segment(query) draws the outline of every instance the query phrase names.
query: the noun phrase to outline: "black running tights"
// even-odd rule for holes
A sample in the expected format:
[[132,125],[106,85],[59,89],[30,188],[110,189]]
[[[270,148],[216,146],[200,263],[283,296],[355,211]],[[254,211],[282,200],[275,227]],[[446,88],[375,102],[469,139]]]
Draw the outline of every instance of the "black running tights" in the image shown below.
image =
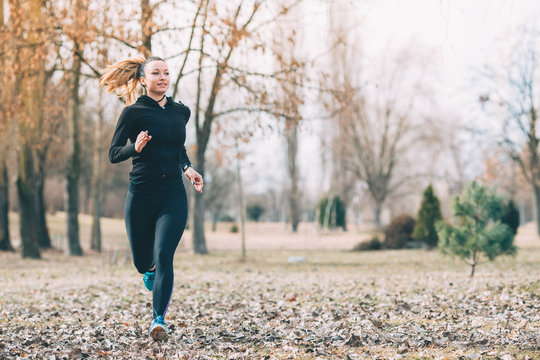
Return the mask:
[[127,232],[131,247],[133,262],[138,272],[142,274],[156,266],[155,280],[153,291],[153,301],[154,317],[165,314],[171,299],[174,279],[173,268],[173,259],[175,251],[184,231],[188,213],[188,206],[186,193],[182,186],[181,191],[173,194],[152,194],[128,192],[125,207],[125,220]]

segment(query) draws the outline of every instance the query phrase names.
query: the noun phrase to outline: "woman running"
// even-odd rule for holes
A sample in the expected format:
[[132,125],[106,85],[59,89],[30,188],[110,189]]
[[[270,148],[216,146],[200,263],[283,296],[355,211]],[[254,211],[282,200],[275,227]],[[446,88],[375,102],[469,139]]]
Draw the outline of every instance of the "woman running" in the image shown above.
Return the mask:
[[[113,164],[132,158],[132,170],[130,174],[130,182],[125,204],[125,222],[134,264],[139,273],[143,274],[143,281],[146,288],[153,292],[153,320],[149,329],[149,336],[155,340],[163,340],[167,335],[165,316],[172,294],[174,277],[173,270],[173,257],[186,225],[188,212],[187,198],[181,177],[182,170],[197,191],[202,193],[203,180],[200,174],[193,169],[185,149],[186,125],[190,116],[189,108],[165,95],[170,83],[168,66],[164,60],[158,57],[139,57],[118,62],[106,68],[99,84],[106,87],[108,92],[116,91],[118,95],[126,98],[126,105],[118,120],[109,151],[109,159]],[[139,82],[145,90],[146,94],[139,97],[134,104],[136,90]]]

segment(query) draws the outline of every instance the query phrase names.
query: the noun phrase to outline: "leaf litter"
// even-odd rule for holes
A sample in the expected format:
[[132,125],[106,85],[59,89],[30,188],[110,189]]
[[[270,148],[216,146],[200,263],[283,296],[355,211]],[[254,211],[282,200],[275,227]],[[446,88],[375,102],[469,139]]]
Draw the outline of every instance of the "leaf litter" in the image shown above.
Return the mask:
[[11,266],[2,267],[4,285],[0,293],[0,359],[328,359],[540,359],[540,281],[536,264],[526,271],[519,269],[504,273],[495,268],[472,280],[458,270],[431,268],[419,273],[416,268],[400,265],[399,272],[391,267],[323,265],[317,263],[287,264],[265,262],[263,255],[248,262],[237,262],[231,254],[193,259],[186,254],[177,259],[175,288],[167,319],[170,336],[163,342],[150,341],[147,332],[151,317],[151,294],[144,289],[140,277],[130,266],[101,268],[99,257],[86,256],[81,265],[76,259],[54,257],[30,267],[13,255],[0,254]]

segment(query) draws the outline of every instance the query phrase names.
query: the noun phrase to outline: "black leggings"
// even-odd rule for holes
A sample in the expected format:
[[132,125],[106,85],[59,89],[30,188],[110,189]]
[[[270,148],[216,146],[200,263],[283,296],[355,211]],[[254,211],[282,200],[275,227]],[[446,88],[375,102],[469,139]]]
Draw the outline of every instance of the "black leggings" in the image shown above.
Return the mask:
[[173,265],[174,254],[185,228],[188,212],[187,196],[183,186],[181,191],[171,194],[159,194],[133,193],[128,191],[125,207],[125,220],[127,232],[131,247],[133,262],[138,272],[142,274],[148,271],[155,265],[156,269],[153,293],[153,302],[154,316],[165,315],[171,298],[174,280]]

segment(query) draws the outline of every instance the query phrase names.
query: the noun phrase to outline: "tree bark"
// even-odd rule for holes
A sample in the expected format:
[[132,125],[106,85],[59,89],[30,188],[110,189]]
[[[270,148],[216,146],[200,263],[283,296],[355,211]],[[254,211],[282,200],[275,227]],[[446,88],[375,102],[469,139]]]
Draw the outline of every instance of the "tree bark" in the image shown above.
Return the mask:
[[20,213],[20,232],[22,247],[22,258],[41,258],[38,239],[38,229],[39,225],[38,218],[38,210],[35,173],[33,155],[31,147],[26,144],[21,144],[18,156],[19,158],[19,173],[17,183]]
[[9,229],[9,179],[8,175],[7,162],[3,156],[0,160],[0,250],[5,251],[14,251],[13,247],[11,243]]
[[152,28],[153,12],[149,0],[141,0],[141,18],[140,22],[141,26],[142,44],[141,51],[145,57],[150,57],[152,54],[152,48],[151,43],[154,32]]
[[246,220],[246,208],[244,199],[242,178],[241,175],[240,159],[240,155],[238,149],[238,143],[236,143],[237,167],[237,182],[238,186],[239,206],[239,211],[241,230],[241,253],[242,259],[246,259],[246,248],[245,244],[246,240],[245,226]]
[[38,242],[40,247],[47,249],[52,247],[46,220],[46,208],[44,196],[45,176],[42,172],[37,176],[36,183],[38,210]]
[[471,264],[471,270],[470,277],[472,278],[474,275],[475,274],[475,270],[476,264],[472,263],[474,264]]
[[374,208],[374,223],[378,229],[382,228],[381,218],[382,206],[382,202],[376,201]]
[[212,232],[216,232],[217,230],[217,223],[219,220],[221,213],[221,206],[214,208],[212,219]]
[[537,233],[540,237],[540,186],[536,184],[533,184],[535,199],[535,217],[536,223]]
[[101,143],[103,119],[103,108],[101,102],[101,93],[100,91],[98,107],[98,118],[95,127],[93,150],[93,169],[91,182],[92,204],[92,213],[93,217],[92,222],[92,229],[90,243],[90,248],[99,252],[102,250],[101,228],[100,224],[101,212],[102,184],[102,165],[101,156],[102,154]]
[[[14,251],[13,247],[11,243],[9,229],[9,181],[6,156],[7,158],[7,149],[3,146],[2,146],[0,158],[0,250],[9,251]],[[0,27],[2,28],[5,26],[4,1],[2,0],[0,8]],[[9,116],[3,112],[0,122],[5,130],[8,126]],[[0,60],[0,66],[4,69],[6,60],[3,56]],[[2,101],[5,101],[5,93],[2,91]],[[2,52],[5,51],[4,44],[2,44]],[[3,111],[6,108],[2,108]]]
[[67,189],[67,225],[68,251],[70,255],[77,256],[81,256],[83,253],[80,245],[78,216],[79,212],[79,194],[78,183],[80,176],[80,156],[81,148],[79,134],[79,107],[80,103],[79,92],[79,88],[81,68],[81,61],[79,57],[75,55],[80,49],[79,43],[75,42],[74,55],[73,77],[71,98],[72,104],[69,134],[70,144],[70,155],[66,171]]
[[[204,221],[205,213],[204,198],[203,194],[196,192],[194,197],[195,199],[193,219],[193,246],[195,253],[200,254],[208,254],[208,250],[206,246],[205,236],[204,231]],[[204,149],[202,152],[199,147],[197,150],[197,170],[204,179],[204,174],[205,158]]]
[[293,232],[297,232],[300,219],[300,197],[298,185],[298,169],[297,164],[298,142],[298,123],[294,120],[288,122],[286,132],[287,149],[288,167],[287,166],[290,182],[289,210],[292,229]]

